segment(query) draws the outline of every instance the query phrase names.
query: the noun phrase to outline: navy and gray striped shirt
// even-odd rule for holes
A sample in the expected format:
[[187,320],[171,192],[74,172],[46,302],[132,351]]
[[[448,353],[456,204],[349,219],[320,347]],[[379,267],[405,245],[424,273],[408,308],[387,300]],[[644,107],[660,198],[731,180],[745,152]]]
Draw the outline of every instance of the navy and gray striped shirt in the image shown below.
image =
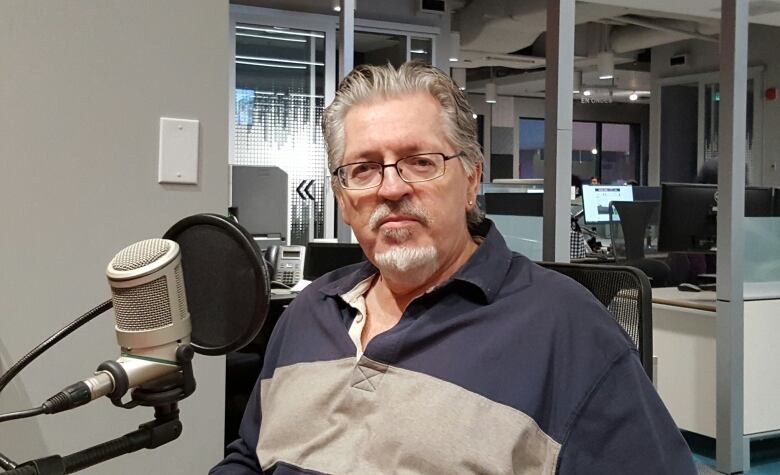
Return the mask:
[[483,474],[696,474],[690,451],[641,366],[635,347],[604,307],[584,288],[558,273],[538,267],[523,256],[510,251],[496,229],[490,224],[484,241],[467,263],[448,281],[411,302],[396,326],[372,339],[359,359],[348,331],[356,312],[340,297],[377,271],[367,262],[329,273],[308,286],[290,305],[275,328],[265,356],[264,366],[242,421],[239,440],[230,445],[228,456],[210,472],[215,475],[252,473],[297,474],[307,473],[360,474],[399,473],[444,474],[468,473]]

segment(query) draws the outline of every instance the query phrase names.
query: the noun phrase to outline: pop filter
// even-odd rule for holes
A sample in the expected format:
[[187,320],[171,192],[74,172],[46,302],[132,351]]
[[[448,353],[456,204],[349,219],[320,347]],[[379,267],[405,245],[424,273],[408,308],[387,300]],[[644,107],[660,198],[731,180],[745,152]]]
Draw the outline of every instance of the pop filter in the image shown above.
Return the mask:
[[269,279],[261,253],[250,234],[236,222],[215,214],[199,214],[182,219],[171,227],[163,237],[177,242],[181,248],[182,264],[187,300],[192,326],[191,343],[197,353],[208,355],[220,355],[239,349],[252,341],[264,324],[269,304]]

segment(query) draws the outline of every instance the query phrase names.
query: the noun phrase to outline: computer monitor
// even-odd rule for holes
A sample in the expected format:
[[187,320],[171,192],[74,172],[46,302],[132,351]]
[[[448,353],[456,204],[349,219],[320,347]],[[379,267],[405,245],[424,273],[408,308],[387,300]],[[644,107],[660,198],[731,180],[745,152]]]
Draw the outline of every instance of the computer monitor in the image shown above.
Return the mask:
[[655,186],[634,186],[632,191],[633,193],[633,201],[661,201],[661,187]]
[[[658,250],[667,252],[676,251],[706,251],[714,249],[716,244],[718,203],[717,196],[717,185],[702,184],[663,183],[662,188],[660,225]],[[772,207],[772,188],[747,187],[745,191],[745,216],[749,217],[770,216]]]
[[513,193],[485,193],[485,213],[495,215],[530,216],[543,216],[543,193]]
[[767,217],[772,216],[773,203],[772,202],[772,188],[762,187],[746,187],[745,193],[745,217]]
[[710,250],[715,246],[717,203],[715,199],[716,187],[712,185],[696,184],[662,183],[661,210],[658,249],[662,251],[669,252],[673,251]]
[[773,207],[773,216],[780,216],[780,188],[774,188],[774,193],[773,191],[774,196]]
[[633,187],[626,185],[583,185],[583,205],[585,222],[589,224],[606,223],[610,222],[609,211],[609,204],[614,201],[633,201]]
[[313,280],[329,272],[348,265],[360,262],[366,259],[359,245],[350,243],[318,242],[309,242],[306,247],[306,254],[304,263],[303,278],[307,280]]

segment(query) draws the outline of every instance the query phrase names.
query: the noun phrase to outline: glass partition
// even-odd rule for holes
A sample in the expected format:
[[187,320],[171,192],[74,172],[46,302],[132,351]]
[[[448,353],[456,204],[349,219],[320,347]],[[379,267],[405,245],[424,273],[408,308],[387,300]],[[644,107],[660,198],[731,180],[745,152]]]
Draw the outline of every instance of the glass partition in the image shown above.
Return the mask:
[[745,245],[744,278],[745,282],[775,282],[780,290],[780,217],[746,217],[744,221],[745,227]]
[[276,166],[286,172],[288,177],[287,185],[289,224],[287,239],[293,244],[305,244],[311,238],[322,238],[324,233],[324,191],[326,185],[324,174],[326,157],[324,143],[319,125],[324,106],[325,72],[325,34],[321,32],[252,24],[237,24],[235,28],[235,151],[231,165]]

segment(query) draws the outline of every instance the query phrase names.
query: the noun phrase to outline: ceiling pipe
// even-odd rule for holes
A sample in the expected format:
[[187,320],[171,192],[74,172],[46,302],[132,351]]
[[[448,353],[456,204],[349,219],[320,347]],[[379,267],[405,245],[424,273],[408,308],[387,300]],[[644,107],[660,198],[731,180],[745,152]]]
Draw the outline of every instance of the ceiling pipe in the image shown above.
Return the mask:
[[[614,19],[617,21],[663,32],[681,34],[691,38],[697,39],[710,42],[719,43],[719,38],[710,36],[676,26],[677,24],[681,24],[685,25],[685,23],[666,20],[667,21],[654,21],[638,18],[630,15],[626,15]],[[675,26],[670,25],[671,22]]]

